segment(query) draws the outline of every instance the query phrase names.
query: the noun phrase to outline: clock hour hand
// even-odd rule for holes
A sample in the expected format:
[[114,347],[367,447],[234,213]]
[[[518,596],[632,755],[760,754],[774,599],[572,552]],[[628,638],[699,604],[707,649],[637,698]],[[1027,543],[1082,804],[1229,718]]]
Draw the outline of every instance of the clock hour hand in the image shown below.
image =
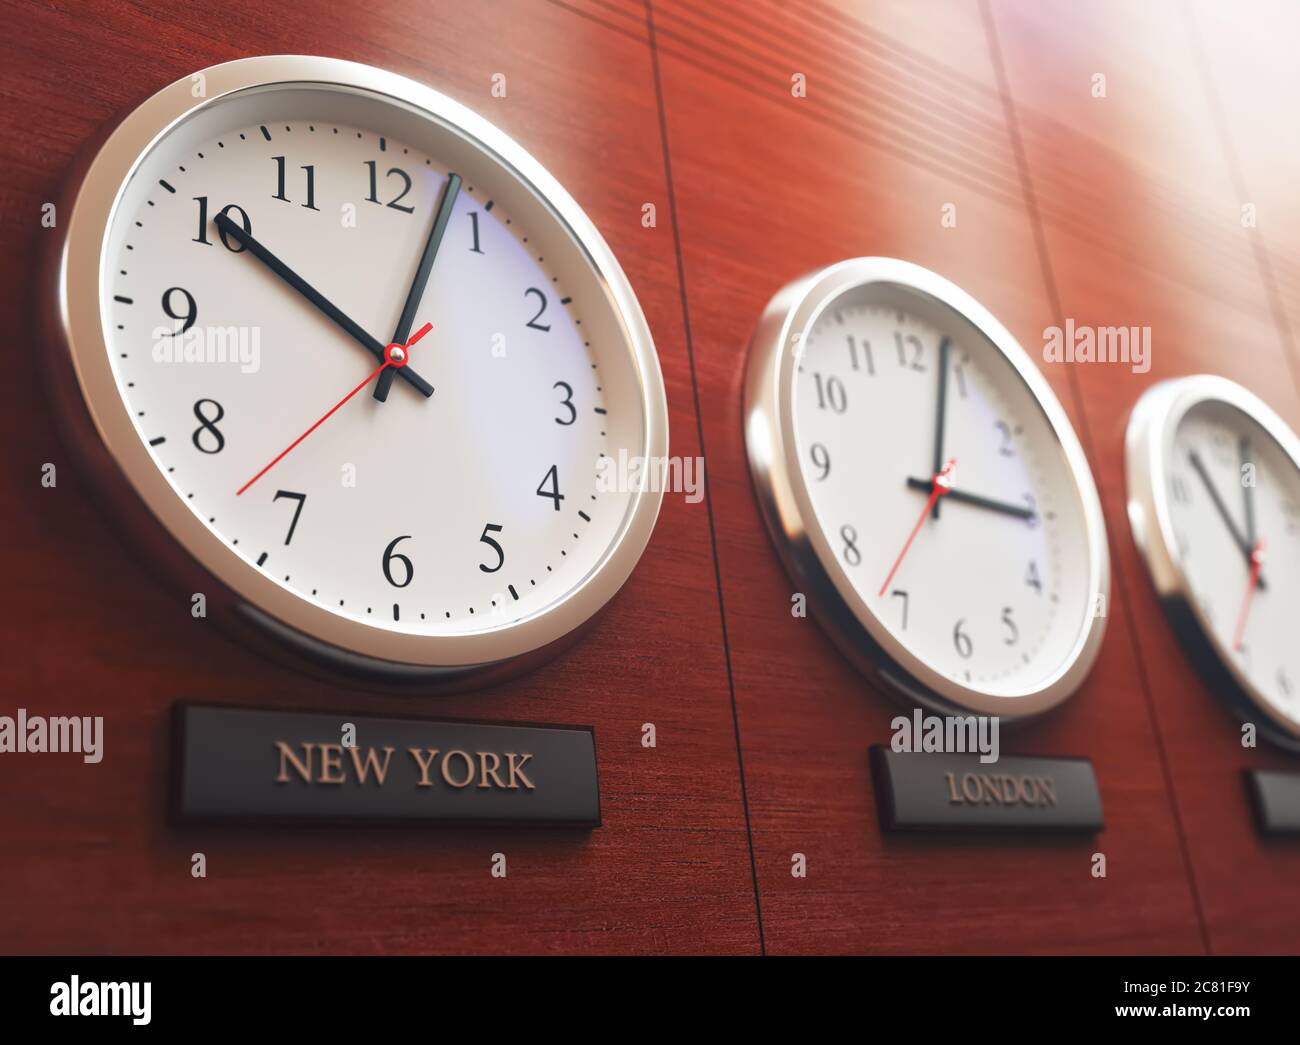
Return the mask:
[[[954,488],[947,491],[946,496],[953,501],[969,504],[1023,519],[1033,518],[1036,514],[1035,510],[1025,505],[1017,505],[981,496]],[[905,482],[909,488],[930,493],[932,481],[909,477]]]
[[[462,180],[458,174],[450,173],[442,194],[421,259],[392,339],[393,343],[402,344],[408,338],[417,308],[423,296],[431,270],[458,194]],[[381,373],[373,391],[373,397],[379,401],[386,401],[395,374],[401,372],[393,367]]]
[[[1190,450],[1188,456],[1190,463],[1200,478],[1220,516],[1246,561],[1248,565],[1253,566],[1254,546],[1239,530],[1199,454],[1194,450]],[[1261,575],[1256,586],[1260,590],[1266,590],[1266,585]]]
[[[218,214],[214,221],[223,234],[236,240],[273,272],[309,301],[379,360],[384,363],[386,346],[374,338],[239,225],[224,214]],[[413,372],[409,366],[402,366],[400,370],[401,377],[427,397],[433,395],[433,386]]]

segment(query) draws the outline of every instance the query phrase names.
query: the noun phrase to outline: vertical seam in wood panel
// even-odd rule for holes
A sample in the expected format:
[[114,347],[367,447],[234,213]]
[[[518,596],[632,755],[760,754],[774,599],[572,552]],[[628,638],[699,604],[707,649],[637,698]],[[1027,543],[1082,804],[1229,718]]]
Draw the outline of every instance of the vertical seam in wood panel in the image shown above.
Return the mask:
[[[671,162],[667,121],[651,0],[644,0],[650,52],[661,136],[665,175],[677,268],[682,314],[701,459],[707,463],[704,428],[693,349],[685,274]],[[722,641],[732,715],[742,801],[761,954],[766,954],[753,838],[748,800],[734,680],[731,661],[716,530],[707,466],[702,469],[704,489],[720,618]]]
[[[1193,11],[1189,4],[1179,4],[1185,20],[1202,86],[1233,186],[1242,204],[1249,199],[1249,192],[1210,64]],[[1283,343],[1283,351],[1297,391],[1300,394],[1300,356],[1286,312],[1268,251],[1258,228],[1249,226],[1245,231],[1269,304],[1271,314]]]
[[[1020,134],[1017,114],[1001,52],[989,0],[978,0],[980,11],[1022,189],[1032,228],[1042,276],[1055,322],[1064,328],[1064,316],[1027,159]],[[1212,950],[1167,756],[1156,717],[1149,679],[1134,624],[1132,603],[1129,599],[1123,572],[1112,562],[1112,572],[1128,624],[1127,632],[1137,668],[1181,854],[1204,949],[1208,955]],[[1096,453],[1076,372],[1072,367],[1067,369],[1068,380],[1082,437],[1091,458],[1095,459]]]

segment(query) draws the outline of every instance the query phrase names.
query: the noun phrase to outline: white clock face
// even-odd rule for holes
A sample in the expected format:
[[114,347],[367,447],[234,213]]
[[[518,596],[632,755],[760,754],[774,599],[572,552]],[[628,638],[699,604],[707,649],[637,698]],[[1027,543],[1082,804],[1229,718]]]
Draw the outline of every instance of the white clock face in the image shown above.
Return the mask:
[[1295,583],[1300,577],[1300,471],[1273,438],[1250,415],[1223,401],[1205,400],[1188,409],[1176,426],[1166,472],[1166,499],[1178,566],[1185,574],[1192,599],[1222,652],[1248,679],[1256,695],[1279,714],[1300,725],[1300,587]]
[[620,542],[643,492],[618,482],[618,460],[646,454],[663,396],[657,365],[637,353],[629,326],[645,327],[630,291],[611,288],[582,241],[533,182],[455,123],[366,91],[289,83],[230,95],[200,108],[152,145],[121,192],[105,238],[99,293],[113,388],[170,492],[232,556],[315,613],[388,632],[426,638],[475,635],[541,616],[588,585]]
[[[795,385],[795,425],[800,462],[820,528],[837,554],[836,567],[891,635],[922,661],[949,680],[992,693],[1040,687],[1060,671],[1091,613],[1088,594],[1088,552],[1080,502],[1062,450],[1034,395],[993,345],[955,317],[922,318],[902,294],[883,295],[850,295],[827,306],[807,336]],[[928,514],[936,473],[950,462],[949,489]]]

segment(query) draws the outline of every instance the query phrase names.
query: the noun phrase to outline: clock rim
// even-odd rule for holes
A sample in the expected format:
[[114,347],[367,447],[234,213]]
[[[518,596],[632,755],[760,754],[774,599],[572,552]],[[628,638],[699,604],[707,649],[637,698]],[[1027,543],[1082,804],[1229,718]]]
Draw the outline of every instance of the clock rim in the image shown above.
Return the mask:
[[[585,576],[555,601],[522,620],[458,635],[414,635],[339,616],[280,586],[232,550],[177,497],[136,432],[111,370],[100,273],[113,217],[128,182],[143,159],[181,121],[238,93],[274,87],[341,88],[366,93],[416,112],[469,139],[493,161],[501,163],[549,209],[587,261],[624,335],[642,412],[642,454],[657,460],[668,456],[668,424],[666,394],[654,342],[636,295],[611,249],[575,200],[525,149],[483,117],[432,88],[393,72],[343,60],[304,55],[270,55],[239,59],[196,71],[162,88],[91,139],[76,160],[61,195],[59,213],[68,215],[45,252],[43,328],[54,350],[44,353],[56,400],[76,448],[91,461],[96,482],[144,548],[161,535],[172,554],[163,555],[182,575],[215,581],[218,606],[238,623],[248,621],[312,657],[335,661],[343,668],[405,680],[503,676],[506,664],[527,668],[566,646],[608,603],[629,577],[649,541],[662,504],[661,489],[633,490],[620,529]],[[205,97],[192,96],[195,75],[205,77]]]
[[892,284],[920,293],[957,312],[999,351],[1028,389],[1062,450],[1084,515],[1089,605],[1110,598],[1109,552],[1100,501],[1086,457],[1066,413],[1051,388],[1010,332],[971,296],[949,280],[917,264],[889,257],[858,257],[833,263],[786,285],[768,302],[751,341],[745,388],[745,441],[754,487],[769,534],[790,575],[806,589],[832,639],[861,672],[881,678],[894,693],[943,714],[986,714],[1013,721],[1037,716],[1060,704],[1079,688],[1097,658],[1106,627],[1106,613],[1087,616],[1068,655],[1044,684],[1017,689],[991,688],[961,684],[936,671],[902,644],[853,588],[819,527],[798,456],[793,424],[794,339],[805,337],[824,309],[847,292],[869,284]]
[[1237,668],[1235,661],[1205,617],[1184,570],[1179,566],[1168,494],[1168,464],[1178,426],[1190,410],[1206,402],[1218,402],[1236,409],[1260,426],[1300,473],[1300,438],[1266,402],[1240,384],[1220,375],[1198,374],[1158,381],[1143,393],[1130,414],[1125,441],[1127,509],[1132,536],[1169,623],[1194,664],[1204,668],[1209,690],[1243,722],[1257,725],[1273,743],[1293,751],[1300,750],[1300,718],[1290,719],[1278,712],[1249,677]]

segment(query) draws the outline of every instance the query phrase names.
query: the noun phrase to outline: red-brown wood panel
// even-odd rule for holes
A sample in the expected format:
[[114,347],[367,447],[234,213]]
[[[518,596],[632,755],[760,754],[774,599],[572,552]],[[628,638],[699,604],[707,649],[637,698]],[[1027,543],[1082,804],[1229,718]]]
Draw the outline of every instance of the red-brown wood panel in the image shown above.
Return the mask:
[[[1240,749],[1237,730],[1189,667],[1163,619],[1129,533],[1124,506],[1123,433],[1132,404],[1155,379],[1206,370],[1236,378],[1300,424],[1299,136],[1283,118],[1300,82],[1290,50],[1300,18],[1281,1],[1241,17],[1214,3],[1035,0],[649,0],[494,0],[473,5],[396,0],[380,5],[90,2],[58,6],[0,0],[7,32],[0,49],[0,310],[10,366],[0,393],[0,569],[6,582],[0,645],[0,713],[104,714],[108,741],[100,766],[61,756],[0,758],[0,951],[971,952],[1296,950],[1300,945],[1300,846],[1262,843],[1251,822],[1239,773],[1245,767],[1297,768],[1294,757]],[[223,59],[282,52],[326,54],[381,66],[431,84],[493,120],[541,160],[587,210],[626,268],[654,331],[668,390],[673,455],[707,454],[708,502],[669,495],[648,551],[626,588],[581,642],[551,664],[512,682],[454,696],[395,694],[270,663],[189,614],[189,599],[128,548],[84,483],[32,365],[40,216],[80,146],[96,129],[171,80]],[[744,458],[739,393],[748,341],[759,312],[777,287],[814,267],[864,253],[906,257],[947,275],[988,305],[1035,355],[1049,324],[1150,325],[1154,364],[1146,375],[1116,366],[1043,366],[1082,438],[1103,497],[1115,580],[1101,659],[1079,694],[1047,719],[1002,736],[1007,752],[1088,756],[1097,767],[1108,827],[1094,839],[901,838],[880,832],[865,749],[887,739],[897,704],[850,668],[813,620],[791,617],[791,589],[760,520]],[[592,832],[174,829],[165,822],[169,705],[180,697],[259,705],[595,725],[605,826]],[[208,878],[190,878],[190,854],[207,854]],[[42,463],[58,464],[58,487],[41,488]],[[507,854],[509,877],[490,876],[495,852]],[[1107,855],[1107,878],[1091,876],[1093,853]],[[792,854],[806,855],[807,878],[791,877]],[[493,74],[507,75],[507,97],[490,96]],[[1257,228],[1242,227],[1242,204],[1256,204]],[[645,722],[656,724],[657,748],[640,746]],[[643,204],[656,204],[657,224],[642,226]]]
[[[1106,366],[1076,367],[1112,536],[1116,574],[1131,602],[1132,630],[1157,717],[1163,750],[1146,756],[1165,759],[1211,947],[1215,952],[1295,951],[1300,942],[1300,847],[1263,841],[1255,831],[1240,772],[1247,768],[1296,769],[1295,758],[1269,749],[1243,750],[1237,725],[1219,706],[1179,649],[1162,613],[1124,520],[1123,438],[1129,412],[1141,392],[1156,380],[1198,372],[1218,373],[1243,383],[1272,404],[1294,426],[1300,419],[1300,405],[1286,330],[1273,310],[1266,273],[1242,219],[1243,192],[1198,51],[1220,31],[1189,18],[1183,4],[1075,4],[996,3],[995,19],[1023,131],[1028,164],[1041,207],[1047,252],[1063,313],[1081,324],[1138,324],[1152,327],[1152,368],[1146,375]],[[1236,59],[1213,79],[1232,83],[1234,104],[1252,89],[1253,105],[1273,108],[1283,97],[1268,80],[1292,62],[1280,46],[1261,52],[1231,49]],[[1256,169],[1266,214],[1276,215],[1280,173]],[[1109,73],[1106,99],[1093,99],[1087,87],[1094,72]],[[1055,40],[1052,63],[1042,61],[1043,38]],[[1265,75],[1242,73],[1244,65],[1265,69]]]
[[[1053,314],[981,11],[975,3],[930,4],[925,18],[910,5],[751,4],[743,27],[701,3],[654,3],[693,341],[719,541],[719,554],[767,948],[771,952],[826,950],[915,951],[1201,950],[1203,942],[1160,761],[1149,703],[1137,670],[1128,602],[1117,592],[1099,665],[1076,698],[1049,719],[1003,737],[1006,751],[1090,756],[1098,772],[1108,825],[1097,839],[1039,841],[903,839],[880,832],[864,753],[869,744],[887,742],[896,705],[847,666],[812,620],[791,616],[791,584],[775,559],[755,507],[743,453],[739,397],[744,351],[758,313],[779,285],[816,266],[854,255],[885,254],[917,261],[955,280],[991,308],[1033,352]],[[1059,368],[1046,374],[1078,422],[1069,376]],[[807,76],[807,98],[792,97],[790,77],[799,71]],[[1092,853],[1106,853],[1108,878],[1091,877]],[[791,855],[806,854],[808,878],[791,876]],[[956,203],[957,227],[946,229],[940,221],[944,203]],[[1123,539],[1122,512],[1109,518],[1113,539]]]
[[[656,102],[643,19],[612,28],[557,5],[527,2],[437,6],[411,1],[372,8],[326,2],[267,5],[4,4],[5,41],[0,46],[0,149],[5,177],[0,233],[0,308],[10,375],[0,387],[5,625],[0,631],[0,685],[8,712],[104,714],[107,754],[98,766],[65,755],[0,757],[0,833],[7,841],[0,865],[0,949],[26,951],[758,951],[758,933],[707,519],[703,507],[668,497],[651,545],[631,581],[584,641],[550,665],[512,683],[454,697],[395,696],[317,680],[249,654],[188,612],[188,595],[151,579],[149,564],[131,554],[97,509],[60,438],[31,359],[42,348],[33,338],[33,255],[42,234],[40,215],[81,142],[102,123],[177,77],[215,62],[256,53],[318,53],[376,64],[430,83],[491,118],[546,164],[587,210],[623,262],[655,333],[668,391],[674,452],[696,454],[696,425],[670,234],[641,227],[641,203],[666,198]],[[605,826],[590,832],[172,829],[165,825],[168,705],[182,697],[244,703],[595,725]],[[58,487],[42,490],[39,470],[45,461],[58,464]],[[208,878],[190,878],[190,854],[207,855]],[[489,875],[494,852],[507,854],[508,878]],[[507,74],[507,98],[490,97],[491,76]],[[657,748],[640,746],[645,722],[657,725]]]

